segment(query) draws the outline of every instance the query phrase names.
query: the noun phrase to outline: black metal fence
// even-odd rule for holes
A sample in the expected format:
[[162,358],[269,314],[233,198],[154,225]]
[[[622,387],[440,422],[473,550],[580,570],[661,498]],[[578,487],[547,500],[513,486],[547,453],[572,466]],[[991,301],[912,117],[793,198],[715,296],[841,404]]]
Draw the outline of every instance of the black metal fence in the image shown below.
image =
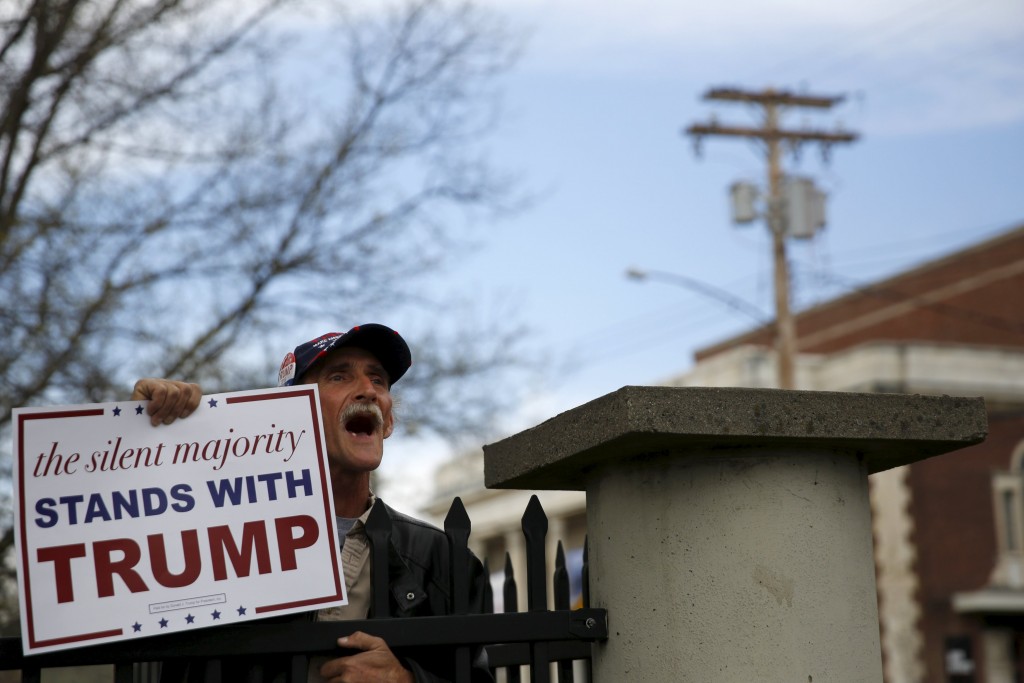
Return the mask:
[[[0,670],[21,670],[23,682],[37,683],[44,668],[102,664],[114,664],[114,683],[181,682],[187,664],[189,681],[236,683],[226,678],[225,662],[233,658],[256,661],[270,654],[285,657],[290,664],[287,681],[305,683],[311,655],[344,655],[336,644],[339,637],[361,630],[384,639],[392,649],[423,647],[451,649],[455,683],[468,683],[471,679],[471,651],[484,647],[491,670],[503,672],[508,683],[518,683],[523,668],[529,668],[531,683],[549,683],[553,667],[559,683],[573,682],[573,660],[583,660],[588,680],[592,643],[608,638],[607,611],[589,607],[588,566],[584,550],[582,609],[570,610],[569,577],[560,541],[552,580],[554,611],[547,608],[546,552],[547,518],[537,497],[533,496],[521,520],[526,544],[527,612],[517,612],[518,588],[506,553],[503,613],[495,614],[488,585],[484,614],[469,614],[468,541],[471,523],[460,498],[455,498],[443,525],[450,544],[451,589],[450,616],[392,617],[388,614],[387,562],[373,558],[372,619],[347,621],[276,624],[258,623],[205,629],[30,656],[23,655],[20,638],[0,638]],[[391,521],[379,506],[369,516],[366,529],[373,553],[387,547]],[[245,682],[259,683],[265,676],[259,664],[253,664],[245,674]]]

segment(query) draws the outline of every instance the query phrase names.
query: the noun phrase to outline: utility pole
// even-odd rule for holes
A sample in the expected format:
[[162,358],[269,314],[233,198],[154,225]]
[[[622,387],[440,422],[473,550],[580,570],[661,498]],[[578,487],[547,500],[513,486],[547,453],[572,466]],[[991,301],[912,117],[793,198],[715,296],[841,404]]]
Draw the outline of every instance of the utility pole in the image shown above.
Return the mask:
[[740,102],[757,105],[763,110],[763,122],[760,127],[724,126],[713,120],[708,124],[693,124],[684,131],[693,137],[698,148],[703,137],[713,135],[754,139],[765,143],[768,163],[768,197],[766,217],[767,226],[772,237],[776,318],[775,323],[775,341],[780,389],[795,389],[796,327],[790,308],[789,283],[790,279],[786,251],[786,219],[783,213],[782,189],[783,173],[781,166],[782,143],[786,142],[795,149],[805,142],[819,142],[826,157],[832,144],[855,142],[858,136],[853,133],[807,129],[789,130],[780,128],[780,114],[784,107],[801,107],[828,109],[842,101],[843,96],[815,96],[779,91],[769,88],[759,92],[745,91],[733,88],[714,88],[705,93],[704,100]]

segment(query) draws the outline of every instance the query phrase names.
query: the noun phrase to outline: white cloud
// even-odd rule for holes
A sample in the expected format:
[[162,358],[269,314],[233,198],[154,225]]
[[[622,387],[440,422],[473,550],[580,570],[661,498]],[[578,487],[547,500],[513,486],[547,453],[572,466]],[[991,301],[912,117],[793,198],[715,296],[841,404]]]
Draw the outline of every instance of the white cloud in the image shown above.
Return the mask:
[[855,3],[814,0],[726,0],[713,3],[689,3],[676,0],[637,0],[627,3],[580,0],[484,0],[482,4],[491,6],[523,23],[556,28],[558,40],[577,45],[593,42],[597,46],[617,42],[639,45],[662,41],[670,45],[715,46],[771,43],[775,38],[802,34],[810,42],[823,31],[885,35],[922,29],[938,37],[957,35],[968,39],[975,35],[1020,35],[1024,8],[1017,0],[861,0]]
[[730,0],[714,3],[688,3],[675,0],[639,0],[629,3],[595,3],[584,0],[485,0],[517,24],[534,28],[522,67],[527,77],[540,74],[572,82],[614,78],[663,80],[667,82],[718,85],[797,87],[803,84],[817,93],[866,92],[871,119],[862,122],[875,134],[942,131],[1012,122],[1024,117],[1024,24],[1024,4],[1017,0],[867,0],[856,2],[827,2],[820,0]]
[[[477,0],[484,8],[491,8],[530,35],[519,71],[526,83],[538,76],[564,80],[567,86],[613,78],[691,84],[692,89],[715,85],[801,87],[828,94],[861,91],[866,94],[870,119],[858,123],[874,135],[942,131],[1013,122],[1024,116],[1024,67],[1024,3],[1019,0],[860,0],[851,3],[832,0],[724,0],[696,3],[677,0],[634,0],[628,3],[586,0]],[[375,12],[392,5],[374,0],[357,0],[343,5],[351,12]]]

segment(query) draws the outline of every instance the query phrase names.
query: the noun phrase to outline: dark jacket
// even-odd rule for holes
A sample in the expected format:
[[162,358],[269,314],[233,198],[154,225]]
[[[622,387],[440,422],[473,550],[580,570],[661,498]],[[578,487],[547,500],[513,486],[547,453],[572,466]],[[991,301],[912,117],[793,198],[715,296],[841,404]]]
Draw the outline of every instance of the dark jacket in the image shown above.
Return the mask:
[[[388,579],[390,616],[398,617],[419,616],[440,616],[450,614],[450,583],[448,539],[444,532],[431,525],[403,514],[384,504],[392,525],[389,553]],[[445,648],[428,647],[395,649],[395,653],[414,674],[417,681],[434,683],[453,680],[454,652]],[[485,587],[488,579],[479,560],[470,554],[469,576],[470,580],[469,613],[484,613]],[[475,652],[472,682],[492,680],[482,648],[478,648]]]

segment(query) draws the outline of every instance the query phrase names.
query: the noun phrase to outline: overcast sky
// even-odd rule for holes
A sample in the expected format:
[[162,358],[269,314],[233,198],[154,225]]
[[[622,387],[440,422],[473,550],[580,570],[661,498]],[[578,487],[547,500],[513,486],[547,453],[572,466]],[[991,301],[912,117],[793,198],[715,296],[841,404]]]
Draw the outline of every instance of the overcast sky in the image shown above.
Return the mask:
[[[704,140],[701,157],[680,130],[715,116],[721,123],[757,124],[754,108],[702,101],[707,88],[728,85],[754,90],[772,87],[847,98],[828,113],[791,112],[782,122],[788,127],[838,128],[861,134],[859,142],[834,148],[826,164],[815,146],[783,161],[787,172],[810,177],[828,193],[827,230],[813,241],[790,244],[797,307],[805,306],[1024,223],[1024,4],[1018,0],[861,0],[855,3],[820,0],[735,0],[701,3],[655,0],[620,3],[573,0],[486,0],[527,36],[522,59],[504,82],[504,116],[491,145],[492,160],[516,172],[539,199],[531,209],[487,228],[480,250],[438,279],[439,291],[471,292],[481,301],[504,301],[533,331],[529,347],[553,361],[553,368],[504,427],[515,431],[628,384],[653,384],[690,368],[694,350],[746,329],[751,320],[714,298],[668,283],[627,281],[623,273],[629,266],[677,273],[725,291],[772,315],[772,274],[768,240],[762,223],[737,229],[730,222],[726,188],[736,180],[765,184],[765,158],[752,143],[722,138]],[[390,447],[384,472],[432,463],[443,449],[397,440]]]

